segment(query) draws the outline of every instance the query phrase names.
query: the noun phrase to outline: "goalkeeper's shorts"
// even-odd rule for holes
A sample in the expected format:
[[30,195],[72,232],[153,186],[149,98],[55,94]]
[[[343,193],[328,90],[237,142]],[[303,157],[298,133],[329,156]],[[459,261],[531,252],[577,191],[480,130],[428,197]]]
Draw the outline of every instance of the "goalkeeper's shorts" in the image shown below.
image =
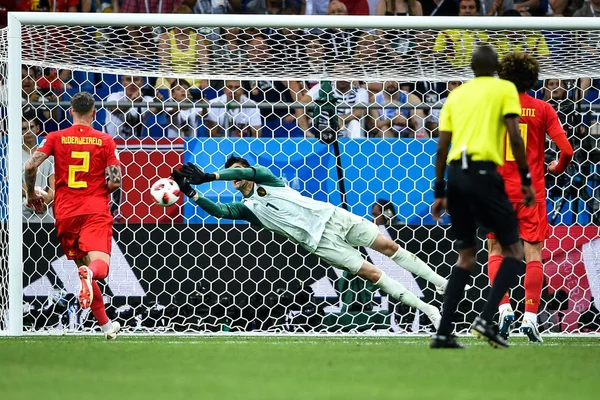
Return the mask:
[[83,259],[89,251],[98,251],[111,254],[112,244],[112,237],[113,217],[109,214],[86,214],[67,218],[57,219],[55,224],[59,241],[64,252],[68,259],[73,260]]
[[330,219],[326,223],[325,228],[314,254],[331,265],[355,274],[360,270],[364,261],[362,253],[355,247],[359,246],[370,247],[373,243],[379,233],[377,226],[372,222],[360,217],[340,208],[336,208]]

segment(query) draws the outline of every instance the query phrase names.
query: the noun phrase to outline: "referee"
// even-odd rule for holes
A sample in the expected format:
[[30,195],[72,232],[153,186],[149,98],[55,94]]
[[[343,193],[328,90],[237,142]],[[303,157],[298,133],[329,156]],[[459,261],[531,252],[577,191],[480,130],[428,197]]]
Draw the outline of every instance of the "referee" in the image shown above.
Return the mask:
[[[504,189],[504,182],[495,168],[504,163],[506,133],[508,129],[510,144],[520,172],[525,206],[534,204],[534,196],[522,138],[519,129],[519,118],[521,110],[518,92],[514,84],[494,77],[499,65],[497,54],[489,45],[477,47],[472,56],[471,65],[475,78],[451,92],[441,110],[436,163],[435,201],[432,208],[433,217],[439,222],[443,209],[447,206],[459,253],[458,263],[451,273],[445,294],[440,327],[429,343],[431,348],[465,348],[452,337],[452,323],[458,304],[464,295],[464,288],[476,264],[476,227],[488,232],[495,232],[498,240],[502,246],[504,258],[490,292],[483,312],[475,320],[470,330],[472,334],[487,341],[494,347],[508,347],[508,343],[498,335],[497,327],[492,321],[502,297],[516,282],[523,255],[523,247],[520,241],[516,215]],[[444,178],[447,162],[449,166],[447,190]]]

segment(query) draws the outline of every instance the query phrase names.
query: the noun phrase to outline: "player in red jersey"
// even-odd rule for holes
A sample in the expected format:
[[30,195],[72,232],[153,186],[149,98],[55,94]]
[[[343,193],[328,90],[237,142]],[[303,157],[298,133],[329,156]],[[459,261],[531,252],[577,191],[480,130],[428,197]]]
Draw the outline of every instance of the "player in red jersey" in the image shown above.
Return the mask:
[[[573,151],[555,110],[547,103],[529,96],[526,92],[532,89],[538,80],[539,64],[535,58],[527,54],[516,52],[506,55],[502,60],[499,74],[500,78],[513,82],[519,91],[521,104],[520,129],[526,148],[526,153],[536,198],[536,206],[526,208],[522,202],[521,181],[517,165],[507,142],[504,166],[498,169],[504,180],[506,192],[515,209],[519,223],[520,236],[524,243],[526,267],[525,280],[525,312],[520,330],[533,342],[542,342],[537,325],[537,316],[544,279],[542,264],[542,244],[549,234],[549,227],[546,206],[545,173],[545,137],[546,133],[560,150],[559,162],[553,161],[548,165],[548,173],[559,174],[565,171],[573,156]],[[501,246],[493,234],[488,234],[488,273],[492,283],[503,259]],[[500,327],[499,332],[503,337],[508,338],[510,327],[515,318],[507,293],[502,300],[499,307],[500,319],[499,323]]]
[[121,173],[114,140],[108,135],[92,128],[92,123],[95,116],[95,102],[91,94],[81,91],[72,97],[70,113],[73,119],[73,124],[70,128],[50,133],[33,154],[24,167],[28,202],[35,208],[42,207],[42,199],[34,190],[35,182],[38,166],[48,157],[53,155],[55,162],[55,197],[54,202],[55,224],[62,248],[68,259],[74,260],[77,265],[81,284],[79,299],[81,308],[85,309],[90,307],[107,339],[115,339],[121,326],[116,322],[111,322],[107,316],[101,292],[96,280],[106,278],[108,274],[112,241],[113,218],[109,209],[110,194],[121,186]]

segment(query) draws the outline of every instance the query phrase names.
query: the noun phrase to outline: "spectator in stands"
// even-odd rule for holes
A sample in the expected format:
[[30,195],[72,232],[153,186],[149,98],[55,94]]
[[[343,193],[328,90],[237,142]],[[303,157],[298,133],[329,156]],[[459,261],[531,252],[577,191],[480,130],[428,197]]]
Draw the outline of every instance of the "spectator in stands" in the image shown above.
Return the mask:
[[[340,136],[356,138],[365,136],[360,125],[366,113],[365,109],[341,107],[337,107],[338,121],[338,130],[337,134]],[[345,80],[340,80],[330,83],[332,88],[332,94],[338,103],[344,103],[349,105],[360,104],[368,104],[369,100],[369,96],[367,90],[353,85],[352,82]],[[323,81],[310,89],[300,100],[301,103],[308,104],[328,95],[322,91]],[[299,127],[305,132],[306,137],[315,137],[314,133],[309,130],[310,126],[306,110],[297,108],[296,113]],[[329,116],[328,113],[324,111],[319,117],[319,124],[326,125]],[[341,64],[336,64],[336,72],[340,73],[344,73],[343,69],[346,68]]]
[[[392,46],[390,42],[386,40],[380,35],[375,34],[374,30],[360,33],[357,39],[354,56],[356,60],[356,63],[360,70],[355,73],[368,76],[381,73],[385,67],[397,70],[398,66],[395,54],[392,50]],[[379,91],[382,87],[378,87]]]
[[[414,45],[404,57],[414,60],[419,68],[411,72],[423,77],[438,76],[451,65],[446,58],[437,56],[433,51],[437,35],[436,31],[430,30],[414,31]],[[446,85],[444,82],[423,80],[415,83],[403,83],[400,85],[401,89],[417,95],[425,104],[432,105],[437,103],[440,99],[440,94],[446,90]]]
[[[167,128],[167,135],[169,138],[184,137],[195,137],[199,119],[203,114],[203,109],[195,106],[186,108],[178,107],[169,107],[164,109],[167,116],[168,123]],[[191,105],[190,84],[186,79],[176,79],[171,82],[170,97],[167,101],[183,104],[187,103]]]
[[292,0],[247,0],[242,3],[244,12],[250,14],[304,14],[304,9],[305,5],[304,2],[298,3]]
[[[163,67],[178,74],[191,74],[199,70],[207,70],[210,68],[209,55],[209,43],[205,36],[193,29],[172,28],[164,32],[160,35],[158,57]],[[156,83],[156,89],[169,88],[175,79],[173,78],[159,78]],[[204,89],[208,86],[208,82],[196,79],[190,81],[192,88],[200,88]],[[175,14],[189,14],[193,11],[186,5],[183,5],[176,8],[173,12]]]
[[[326,52],[323,41],[317,34],[309,34],[303,37],[301,42],[304,47],[299,60],[303,70],[312,75],[320,75],[324,73],[326,69],[326,65],[325,54]],[[300,96],[300,99],[307,89],[308,90],[318,83],[318,81],[311,80],[304,82],[304,90]]]
[[600,0],[589,0],[578,9],[574,12],[573,17],[600,17]]
[[454,0],[419,0],[422,6],[424,16],[458,16],[458,3]]
[[326,15],[328,7],[329,0],[301,0],[305,2],[305,15]]
[[[182,0],[123,0],[120,10],[121,13],[147,13],[168,14],[173,12],[175,8],[181,5]],[[127,27],[130,38],[129,47],[144,55],[151,55],[155,54],[156,47],[155,43],[158,31],[156,31],[152,28],[134,27]]]
[[[261,135],[262,124],[260,112],[256,104],[249,99],[244,90],[239,80],[227,80],[223,90],[224,94],[210,101],[205,120],[206,127],[208,128],[210,136],[241,137],[257,137]],[[224,105],[224,107],[218,107],[217,104]]]
[[[425,119],[425,127],[431,138],[437,138],[439,133],[438,131],[440,111],[441,111],[441,107],[445,102],[447,98],[447,95],[441,98],[438,105],[440,108],[432,108],[429,114]],[[449,81],[447,84],[447,94],[462,84],[462,81]]]
[[574,12],[583,6],[585,0],[549,0],[549,4],[552,10],[553,16],[573,16]]
[[183,5],[187,6],[191,9],[194,14],[225,14],[229,12],[230,8],[230,4],[229,0],[183,0]]
[[[534,56],[541,63],[550,56],[550,49],[543,34],[538,31],[529,31],[525,32],[516,30],[518,31],[501,31],[493,35],[489,40],[497,52],[500,59],[508,53],[516,51],[528,53]],[[522,15],[518,10],[508,10],[503,13],[503,16],[512,17],[518,17]]]
[[[423,10],[421,4],[418,0],[380,0],[377,4],[375,12],[376,15],[401,16],[423,16]],[[392,30],[377,30],[377,34],[380,38],[380,40],[385,47],[391,50],[390,55],[396,54],[400,56],[404,55],[409,51],[412,34],[411,30],[404,30],[394,29]],[[402,60],[395,60],[396,62]]]
[[107,13],[119,13],[120,11],[121,4],[121,0],[101,0],[100,3],[100,12]]
[[[49,157],[40,165],[36,179],[35,186],[41,188],[44,192],[42,196],[45,204],[44,211],[39,213],[24,204],[23,207],[23,221],[39,223],[46,222],[54,222],[53,213],[50,206],[54,198],[55,183],[54,162],[54,157]],[[26,162],[38,148],[38,135],[40,135],[40,125],[36,118],[34,113],[24,112],[22,122],[22,135],[23,140],[22,149],[22,155],[23,171]],[[22,199],[27,197],[26,193],[27,189],[23,179],[22,185],[23,189],[22,194]]]
[[545,15],[546,11],[542,9],[542,5],[540,0],[515,0],[514,8],[521,13],[522,16],[532,15],[533,16],[540,16]]
[[58,119],[57,107],[50,107],[49,104],[56,101],[56,97],[53,92],[46,90],[44,95],[37,86],[36,81],[37,73],[36,68],[22,65],[22,98],[26,104],[24,106],[24,113],[34,113],[37,120],[41,127],[41,132],[46,133],[57,128],[56,122]]
[[[281,102],[294,102],[298,100],[298,94],[301,90],[300,82],[294,81],[272,81],[262,80],[246,82],[244,89],[248,91],[250,100],[257,103],[264,103],[271,104]],[[266,38],[261,35],[256,35],[249,41],[247,51],[247,66],[244,70],[250,75],[258,75],[268,73],[271,68],[275,68],[274,75],[281,68],[277,65],[279,60],[273,59],[272,55],[267,44]],[[293,111],[276,108],[261,108],[261,114],[265,121],[269,127],[275,127],[280,126],[282,121],[288,123],[295,121]]]
[[123,75],[121,81],[124,90],[110,94],[105,101],[108,102],[119,102],[118,106],[109,106],[104,123],[104,131],[111,136],[130,137],[134,136],[138,137],[142,135],[143,123],[149,114],[158,110],[147,107],[145,103],[154,101],[155,97],[142,94],[142,88],[145,84],[144,79],[139,76],[135,76]]
[[382,108],[373,108],[369,111],[371,116],[375,122],[376,132],[375,136],[385,138],[403,138],[424,137],[424,133],[422,128],[425,117],[424,110],[415,108],[421,104],[421,100],[415,95],[400,90],[398,82],[394,81],[385,82],[383,90],[375,95],[374,99],[376,104],[382,106]]
[[369,15],[370,13],[369,8],[369,4],[367,0],[338,0],[344,4],[347,11],[347,15]]
[[381,0],[377,3],[375,13],[376,15],[399,16],[423,16],[423,9],[421,3],[417,0]]
[[[321,37],[326,49],[326,58],[328,59],[333,63],[339,63],[353,56],[357,40],[360,32],[356,29],[348,29],[328,28]],[[332,0],[329,4],[327,15],[349,15],[345,4],[338,0]]]
[[488,16],[493,16],[502,15],[505,11],[514,9],[514,0],[481,0],[481,7],[479,15]]
[[376,225],[381,226],[386,226],[386,227],[398,224],[398,221],[396,209],[392,202],[389,200],[380,198],[373,204],[371,213],[373,221]]
[[[452,29],[439,32],[436,38],[434,49],[440,58],[446,59],[453,67],[468,67],[473,50],[479,45],[488,42],[488,36],[484,31],[464,30]],[[459,16],[463,17],[472,16],[477,16],[480,10],[480,0],[459,0]]]

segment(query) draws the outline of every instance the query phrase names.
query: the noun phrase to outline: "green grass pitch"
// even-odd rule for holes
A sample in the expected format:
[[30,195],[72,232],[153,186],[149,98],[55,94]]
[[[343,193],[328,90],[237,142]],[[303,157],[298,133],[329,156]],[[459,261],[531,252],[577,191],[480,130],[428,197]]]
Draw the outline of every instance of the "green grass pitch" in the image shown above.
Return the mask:
[[82,337],[69,336],[49,337],[0,338],[0,398],[4,400],[88,400],[211,399],[277,400],[308,399],[347,400],[362,399],[467,400],[520,399],[535,400],[600,398],[600,338],[547,338],[543,345],[531,345],[522,338],[513,338],[510,350],[494,350],[485,343],[464,337],[461,341],[470,347],[466,350],[429,350],[427,337],[255,337],[123,336],[113,342],[107,342],[99,335]]

